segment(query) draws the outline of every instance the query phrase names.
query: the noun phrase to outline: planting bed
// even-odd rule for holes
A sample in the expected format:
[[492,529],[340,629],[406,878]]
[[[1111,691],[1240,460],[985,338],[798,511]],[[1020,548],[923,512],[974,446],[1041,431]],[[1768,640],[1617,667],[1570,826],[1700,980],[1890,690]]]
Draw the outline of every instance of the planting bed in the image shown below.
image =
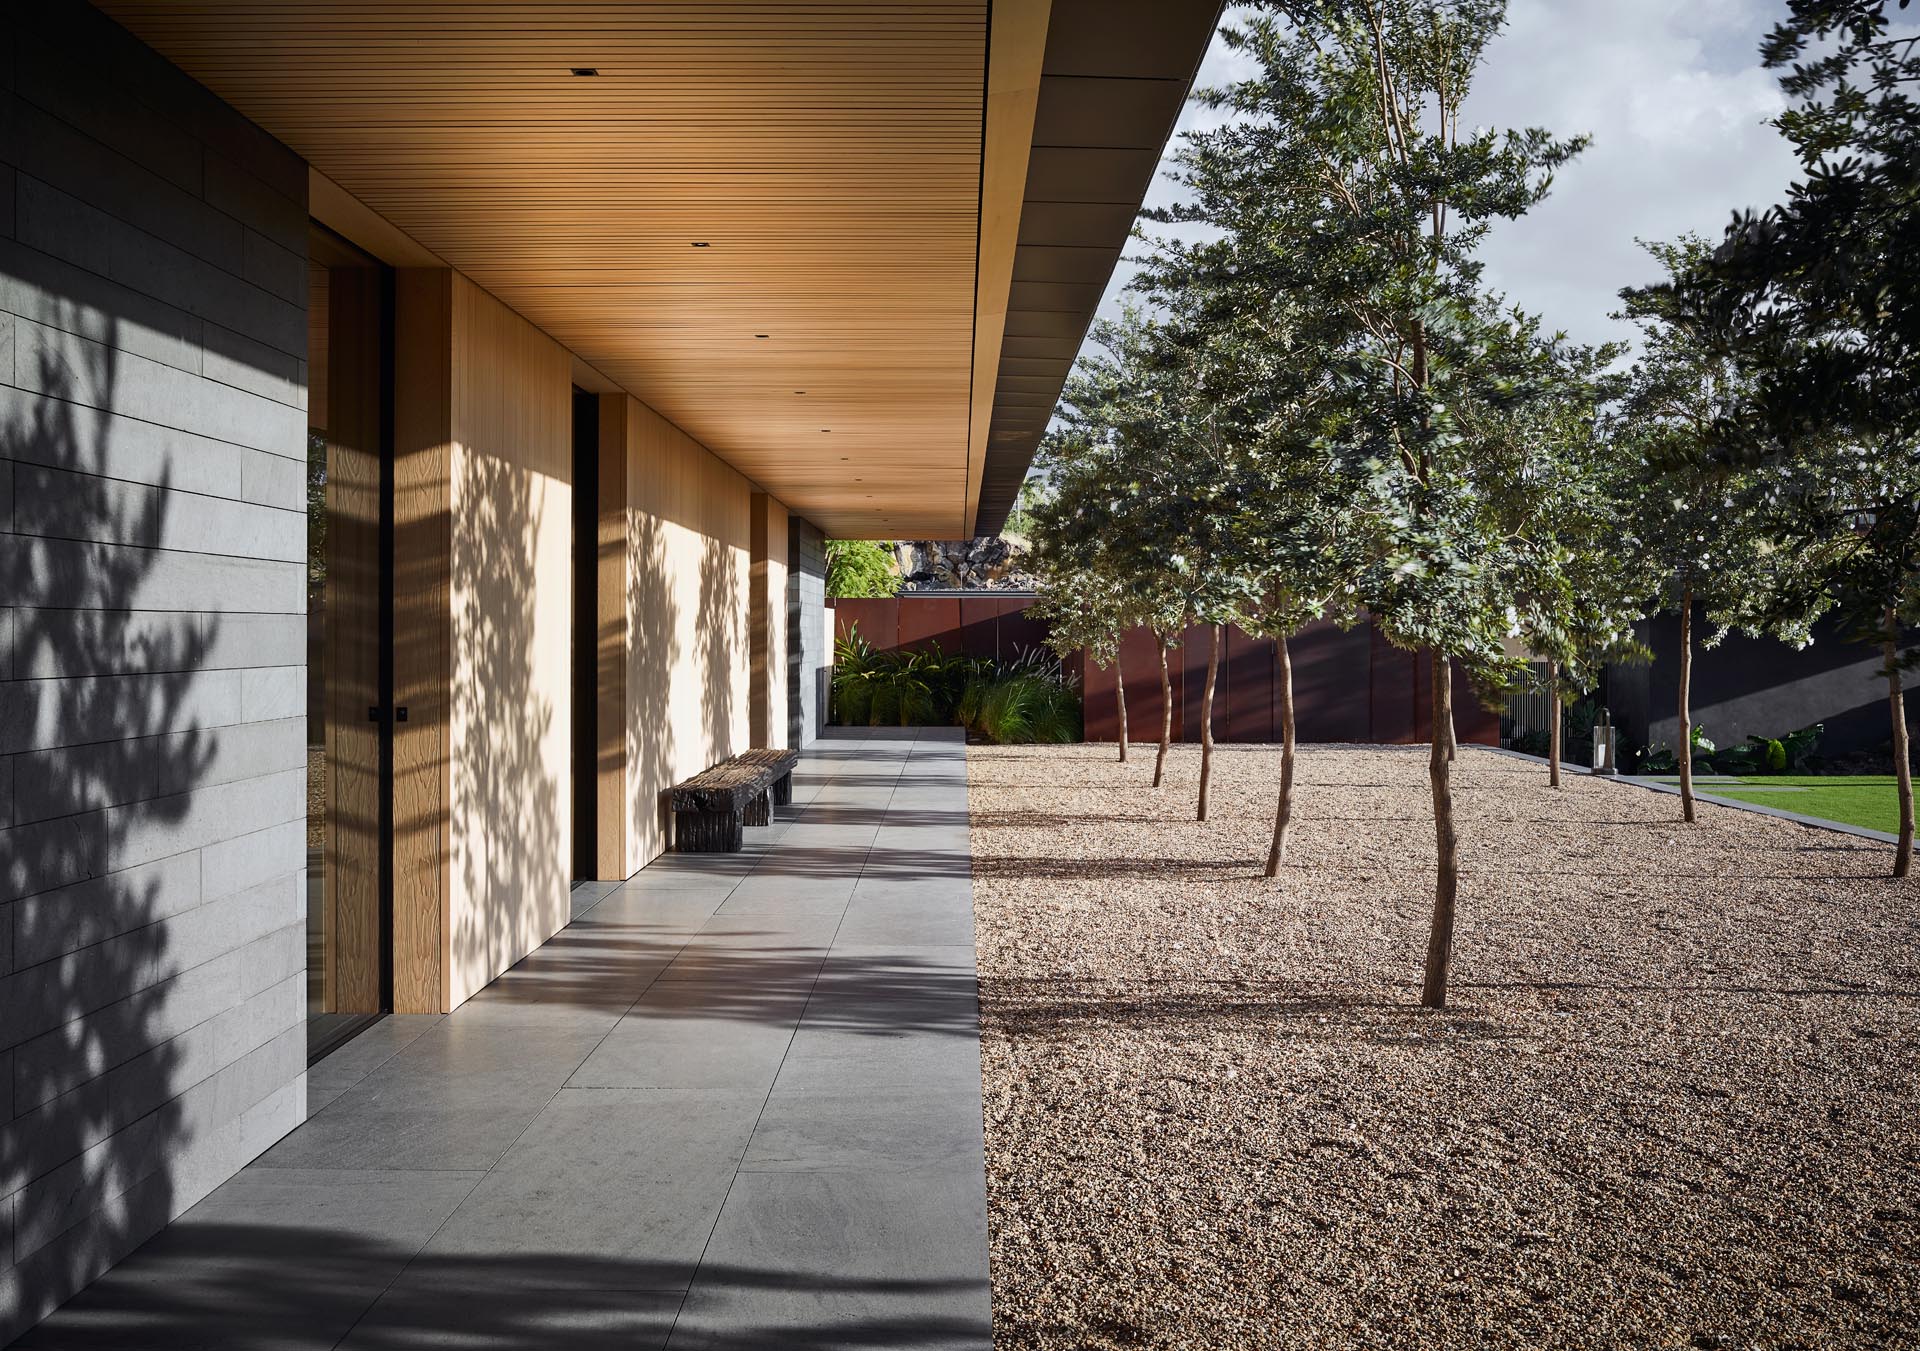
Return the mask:
[[1554,793],[1537,765],[1464,747],[1457,765],[1464,869],[1452,1008],[1440,1015],[1416,1008],[1432,877],[1425,748],[1304,748],[1292,856],[1280,879],[1261,878],[1278,751],[1224,747],[1216,757],[1215,820],[1191,822],[1197,750],[1178,748],[1167,787],[1150,789],[1152,747],[1119,766],[1110,747],[970,749],[996,1339],[998,1347],[1810,1347],[1920,1345],[1920,883],[1887,881],[1888,846],[1707,804],[1695,828],[1679,823],[1677,798],[1576,776]]

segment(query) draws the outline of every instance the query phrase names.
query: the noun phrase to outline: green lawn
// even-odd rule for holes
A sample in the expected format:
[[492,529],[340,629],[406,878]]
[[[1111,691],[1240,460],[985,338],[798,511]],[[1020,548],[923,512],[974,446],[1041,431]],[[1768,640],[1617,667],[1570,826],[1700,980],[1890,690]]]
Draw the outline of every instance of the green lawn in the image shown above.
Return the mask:
[[1734,784],[1698,784],[1700,792],[1891,833],[1899,829],[1895,783],[1893,776],[1782,776],[1748,776],[1737,783],[1805,788],[1802,792],[1744,792]]

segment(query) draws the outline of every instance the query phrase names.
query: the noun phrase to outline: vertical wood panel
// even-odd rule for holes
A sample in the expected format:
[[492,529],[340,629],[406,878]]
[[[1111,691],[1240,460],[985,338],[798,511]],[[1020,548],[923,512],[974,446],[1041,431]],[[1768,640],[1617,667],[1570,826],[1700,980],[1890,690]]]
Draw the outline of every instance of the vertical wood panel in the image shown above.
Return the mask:
[[408,722],[396,723],[393,750],[393,994],[396,1013],[437,1013],[448,1009],[447,916],[449,897],[449,688],[451,673],[450,587],[452,486],[451,373],[452,276],[445,270],[403,269],[396,274],[395,408],[394,703],[409,707]]
[[568,915],[571,866],[571,360],[565,349],[457,272],[452,280],[452,646],[450,744],[449,1005],[456,1006],[564,926]]
[[751,487],[746,479],[644,404],[628,399],[630,569],[628,575],[629,674],[628,679],[629,866],[636,871],[670,845],[670,825],[661,799],[667,787],[746,747],[750,737]]
[[331,372],[327,417],[327,557],[325,670],[328,807],[325,964],[329,1012],[369,1013],[381,1010],[379,869],[380,729],[367,712],[380,703],[380,621],[381,379],[379,274],[374,268],[327,268],[327,364]]
[[597,877],[602,880],[620,880],[628,875],[628,778],[626,725],[628,669],[627,579],[630,562],[626,396],[602,394],[598,397],[599,447],[596,666],[596,821]]
[[760,747],[785,746],[787,739],[787,624],[786,583],[788,568],[789,513],[783,505],[769,494],[756,492],[750,498],[750,554],[751,558],[749,632],[751,673],[749,733],[752,745]]

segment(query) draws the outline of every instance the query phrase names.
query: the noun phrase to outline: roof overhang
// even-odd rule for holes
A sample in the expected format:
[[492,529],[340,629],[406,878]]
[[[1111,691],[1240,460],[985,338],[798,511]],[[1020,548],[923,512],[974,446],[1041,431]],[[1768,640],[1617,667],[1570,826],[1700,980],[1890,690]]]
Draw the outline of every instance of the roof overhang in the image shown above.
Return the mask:
[[1054,0],[1021,206],[1017,244],[971,525],[973,534],[994,535],[1006,520],[1123,248],[1212,35],[1222,5],[1211,0],[1167,4],[1156,0]]
[[315,170],[313,210],[330,224],[353,216],[357,240],[398,265],[456,266],[562,343],[591,371],[648,403],[799,513],[840,537],[958,537],[1002,523],[1112,269],[1218,15],[1215,0],[849,0],[807,5],[730,0],[473,5],[437,0],[349,6],[318,0],[96,0],[102,10],[303,156]]

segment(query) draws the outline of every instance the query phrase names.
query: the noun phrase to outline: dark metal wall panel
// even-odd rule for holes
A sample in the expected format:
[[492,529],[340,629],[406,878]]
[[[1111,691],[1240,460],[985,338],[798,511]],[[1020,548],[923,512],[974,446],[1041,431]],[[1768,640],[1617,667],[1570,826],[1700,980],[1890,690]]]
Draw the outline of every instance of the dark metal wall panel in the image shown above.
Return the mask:
[[1278,664],[1276,644],[1268,639],[1252,637],[1235,628],[1229,628],[1224,648],[1223,677],[1228,695],[1225,703],[1225,715],[1215,734],[1223,741],[1263,744],[1280,740],[1280,730],[1274,698],[1274,684]]
[[846,639],[856,634],[876,649],[889,650],[898,646],[898,605],[894,601],[882,599],[839,599],[834,602],[836,639]]
[[943,651],[954,652],[961,648],[961,621],[960,602],[957,597],[930,597],[899,604],[896,643],[901,648],[922,647],[936,643]]
[[[1430,682],[1427,655],[1394,648],[1365,620],[1346,630],[1328,622],[1311,626],[1291,641],[1298,736],[1302,742],[1414,742],[1429,736]],[[1032,597],[979,595],[909,595],[890,599],[837,602],[837,626],[843,636],[857,624],[861,634],[879,648],[909,648],[937,642],[944,651],[1011,658],[1046,641],[1046,626],[1028,615]],[[1230,628],[1225,631],[1214,711],[1215,741],[1267,745],[1279,741],[1276,644]],[[1157,740],[1162,706],[1156,640],[1146,629],[1127,633],[1120,647],[1131,737],[1144,742]],[[1168,654],[1173,694],[1173,738],[1198,742],[1208,651],[1208,629],[1195,625]],[[1094,742],[1118,739],[1115,671],[1069,659],[1068,668],[1081,670],[1085,739]],[[1498,712],[1481,708],[1463,679],[1455,678],[1456,729],[1462,742],[1498,744]]]
[[1364,624],[1344,630],[1331,622],[1320,622],[1295,635],[1289,644],[1293,675],[1297,738],[1302,741],[1327,742],[1364,742],[1371,738],[1371,720],[1368,699],[1361,697],[1372,656],[1371,627]]

